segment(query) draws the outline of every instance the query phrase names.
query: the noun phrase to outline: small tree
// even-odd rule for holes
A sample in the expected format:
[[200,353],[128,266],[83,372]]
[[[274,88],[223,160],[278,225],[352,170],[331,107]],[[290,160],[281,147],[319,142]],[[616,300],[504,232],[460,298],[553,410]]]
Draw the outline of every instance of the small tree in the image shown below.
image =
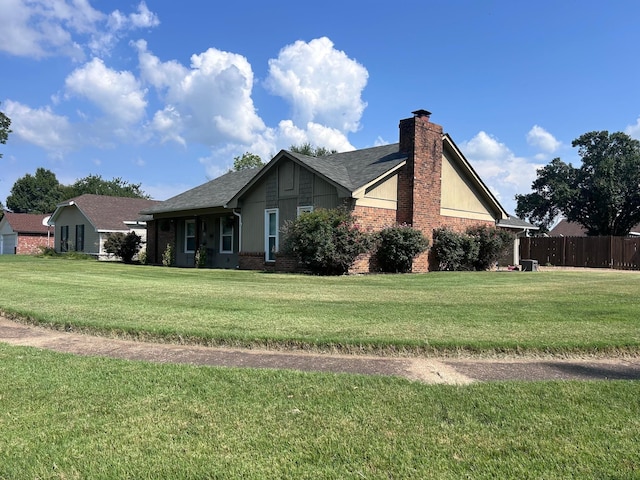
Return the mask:
[[297,219],[286,223],[283,232],[283,252],[295,256],[301,264],[314,273],[324,275],[339,275],[347,273],[359,255],[368,251],[371,244],[369,235],[361,231],[349,212],[342,209],[318,209],[311,212],[304,213]]
[[116,232],[109,235],[103,246],[107,252],[121,258],[123,262],[129,264],[133,262],[133,258],[139,251],[143,240],[135,232],[131,232],[126,235],[120,232]]
[[411,271],[414,258],[421,253],[427,250],[429,245],[429,241],[422,233],[422,232],[407,225],[398,225],[400,226],[389,227],[384,229],[378,233],[377,238],[378,244],[376,252],[378,263],[382,271],[396,273],[406,273]]
[[166,246],[165,250],[162,255],[162,265],[168,267],[173,266],[174,264],[174,251],[173,244],[169,242]]
[[[0,111],[0,144],[6,144],[8,137],[9,133],[11,133],[10,126],[11,122],[10,118]],[[2,158],[2,153],[0,153],[0,158]]]

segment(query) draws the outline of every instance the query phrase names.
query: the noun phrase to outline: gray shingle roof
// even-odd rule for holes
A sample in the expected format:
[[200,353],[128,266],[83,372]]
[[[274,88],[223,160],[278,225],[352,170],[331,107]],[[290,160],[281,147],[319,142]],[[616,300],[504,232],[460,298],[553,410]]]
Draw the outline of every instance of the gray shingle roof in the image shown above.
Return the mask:
[[498,226],[506,228],[519,229],[539,230],[540,228],[526,221],[512,215],[509,215],[507,219],[503,219],[498,222]]
[[287,151],[290,156],[334,182],[352,192],[378,178],[388,171],[399,165],[407,159],[407,154],[399,151],[399,143],[333,154],[325,157],[312,157]]
[[153,207],[143,211],[142,213],[149,214],[167,213],[177,211],[191,210],[207,208],[222,207],[228,203],[256,174],[261,169],[257,168],[253,168],[237,171],[229,172],[215,179],[166,200]]

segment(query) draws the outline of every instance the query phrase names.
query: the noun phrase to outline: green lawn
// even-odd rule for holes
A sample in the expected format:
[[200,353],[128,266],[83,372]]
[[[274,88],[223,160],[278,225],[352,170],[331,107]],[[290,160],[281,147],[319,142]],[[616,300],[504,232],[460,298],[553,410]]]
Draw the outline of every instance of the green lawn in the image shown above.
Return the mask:
[[420,275],[383,275],[320,277],[255,272],[166,268],[44,258],[5,256],[0,257],[0,310],[51,325],[108,334],[132,335],[141,338],[214,344],[332,347],[348,351],[404,351],[424,353],[455,351],[614,352],[618,350],[637,353],[640,342],[640,274],[607,270],[580,272],[524,272],[432,273]]
[[640,381],[499,383],[477,384],[462,387],[426,385],[393,378],[155,364],[75,356],[0,344],[0,479],[202,479],[206,478],[289,479],[403,479],[407,478],[472,479],[627,479],[640,477]]

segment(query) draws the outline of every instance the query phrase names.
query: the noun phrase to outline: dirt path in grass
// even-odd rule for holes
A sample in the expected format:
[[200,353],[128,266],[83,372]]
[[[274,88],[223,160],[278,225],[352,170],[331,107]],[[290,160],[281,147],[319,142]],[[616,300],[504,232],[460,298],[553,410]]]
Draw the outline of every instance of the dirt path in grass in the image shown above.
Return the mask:
[[426,383],[453,384],[466,384],[479,381],[518,380],[612,380],[617,379],[640,380],[640,357],[610,358],[510,358],[490,359],[466,358],[411,358],[323,354],[292,351],[284,352],[280,351],[208,347],[185,345],[148,343],[65,332],[19,323],[0,316],[0,341],[12,345],[28,346],[79,355],[98,356],[122,359],[211,366],[286,369],[305,371],[397,376]]

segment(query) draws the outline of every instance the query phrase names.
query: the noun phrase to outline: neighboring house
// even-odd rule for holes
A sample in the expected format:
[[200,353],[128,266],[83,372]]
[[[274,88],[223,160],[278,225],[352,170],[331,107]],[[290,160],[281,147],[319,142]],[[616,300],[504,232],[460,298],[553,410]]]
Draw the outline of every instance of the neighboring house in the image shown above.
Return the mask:
[[[400,143],[319,157],[312,157],[282,150],[263,168],[231,172],[143,211],[154,219],[147,222],[148,235],[147,258],[151,263],[160,263],[168,244],[174,245],[176,266],[194,266],[196,252],[206,253],[207,266],[219,268],[290,270],[295,268],[295,262],[279,253],[281,230],[286,221],[295,219],[300,213],[319,208],[348,207],[363,228],[373,231],[396,224],[409,224],[421,230],[431,242],[434,228],[446,226],[459,231],[475,225],[496,226],[510,217],[471,166],[448,134],[444,134],[441,126],[430,122],[430,113],[419,109],[412,118],[400,120]],[[353,272],[363,272],[375,267],[368,258],[362,258],[354,265]],[[428,271],[428,254],[423,254],[414,261],[414,271]],[[523,230],[520,226],[506,226],[512,230]]]
[[[582,237],[586,236],[586,229],[578,223],[574,222],[570,222],[563,218],[560,222],[549,231],[548,236],[555,237]],[[640,236],[640,223],[631,229],[628,236]]]
[[126,234],[130,232],[134,232],[142,237],[143,244],[146,240],[146,219],[138,212],[150,208],[159,203],[158,201],[137,198],[119,197],[85,194],[58,204],[49,221],[50,225],[55,225],[56,240],[54,249],[58,252],[78,251],[93,255],[100,259],[112,259],[111,255],[104,251],[104,243],[109,234],[119,232]]
[[33,254],[40,253],[40,247],[52,247],[54,240],[53,229],[46,223],[50,215],[15,213],[5,212],[0,222],[0,255],[5,254]]

